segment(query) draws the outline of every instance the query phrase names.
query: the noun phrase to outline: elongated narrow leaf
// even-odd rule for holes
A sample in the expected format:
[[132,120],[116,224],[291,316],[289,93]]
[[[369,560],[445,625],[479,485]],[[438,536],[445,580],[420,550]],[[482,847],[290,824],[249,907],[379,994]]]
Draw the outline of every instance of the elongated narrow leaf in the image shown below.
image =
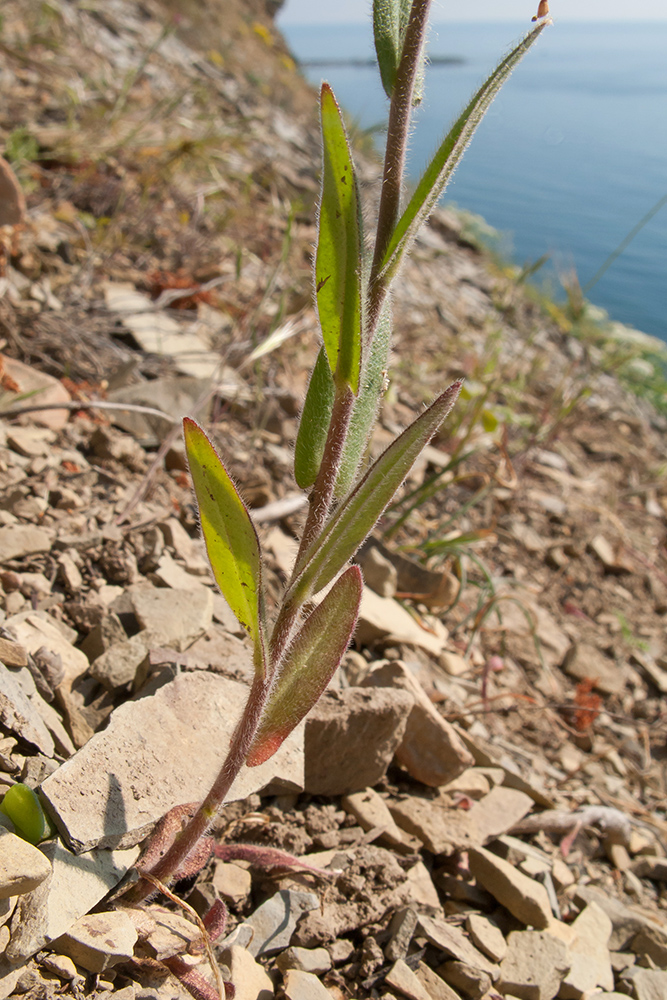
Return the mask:
[[330,86],[323,84],[321,94],[321,119],[323,151],[322,191],[320,208],[318,241],[315,266],[316,297],[325,350],[331,368],[339,385],[348,384],[354,393],[358,391],[361,360],[361,271],[362,223],[357,180],[340,111]]
[[374,39],[377,59],[383,86],[388,98],[392,97],[398,67],[402,53],[405,33],[412,4],[410,0],[373,0],[373,19]]
[[335,386],[324,348],[319,353],[311,376],[301,417],[295,446],[294,473],[297,484],[303,489],[308,489],[314,484],[321,464],[335,396]]
[[419,182],[409,203],[398,222],[384,258],[382,266],[385,281],[394,273],[406,251],[411,245],[420,227],[426,220],[437,203],[475,132],[489,107],[514,68],[550,22],[538,23],[501,62],[473,97],[446,136]]
[[357,566],[351,566],[336,582],[320,604],[305,621],[290,650],[263,713],[259,728],[247,758],[248,766],[259,765],[272,756],[286,738],[317,702],[339,664],[352,636],[358,615],[363,585],[361,572]]
[[358,485],[332,516],[321,537],[314,542],[304,557],[303,568],[290,588],[289,598],[304,600],[327,585],[351,557],[370,532],[423,449],[449,413],[459,394],[463,382],[455,381],[393,442],[371,467]]
[[198,503],[202,530],[213,573],[220,590],[240,622],[254,641],[256,649],[262,645],[262,606],[260,549],[257,534],[246,508],[222,462],[204,431],[191,418],[184,418],[185,444],[191,476]]
[[387,298],[379,320],[377,329],[363,370],[359,394],[356,398],[335,487],[335,495],[337,499],[343,498],[351,489],[359,471],[377,415],[381,398],[385,390],[392,329],[391,305]]

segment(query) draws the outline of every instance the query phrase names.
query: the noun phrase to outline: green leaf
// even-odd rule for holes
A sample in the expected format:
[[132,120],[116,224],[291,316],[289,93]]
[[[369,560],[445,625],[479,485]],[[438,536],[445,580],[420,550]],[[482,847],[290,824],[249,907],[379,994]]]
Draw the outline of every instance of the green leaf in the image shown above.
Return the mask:
[[303,489],[309,489],[315,482],[322,460],[335,397],[335,386],[324,348],[319,353],[312,373],[301,417],[295,446],[294,473],[297,484]]
[[406,28],[408,23],[412,0],[373,0],[373,25],[376,54],[383,86],[388,98],[392,97],[396,76],[402,53]]
[[473,97],[446,136],[419,182],[409,203],[397,224],[381,265],[382,281],[387,281],[396,270],[406,251],[411,245],[420,227],[426,220],[437,203],[487,110],[514,68],[550,22],[537,24],[501,62]]
[[322,190],[320,207],[318,242],[315,265],[316,297],[325,350],[332,371],[339,386],[347,384],[356,395],[358,390],[361,360],[361,270],[362,226],[357,180],[339,107],[328,84],[323,84],[321,94],[321,119],[323,150]]
[[377,329],[363,371],[359,393],[355,401],[352,415],[343,451],[335,488],[335,495],[339,500],[346,495],[352,487],[364,457],[385,388],[386,383],[389,351],[391,343],[392,325],[391,306],[388,298],[379,319]]
[[372,466],[350,495],[335,512],[319,538],[315,540],[304,555],[303,568],[292,585],[286,599],[305,600],[328,584],[351,557],[370,532],[421,452],[448,414],[457,399],[462,383],[456,380],[392,443]]
[[33,789],[23,783],[17,783],[8,789],[0,805],[0,810],[11,819],[18,835],[32,844],[36,844],[51,834],[50,827],[39,799]]
[[256,650],[263,647],[263,613],[260,550],[257,534],[246,508],[222,462],[204,431],[191,418],[184,418],[185,444],[191,476],[199,507],[200,520],[208,555],[217,585],[241,624],[253,640]]
[[323,600],[307,618],[292,645],[265,707],[258,730],[246,760],[247,766],[256,766],[269,759],[320,698],[339,664],[351,639],[357,620],[363,585],[361,572],[357,566],[351,566],[335,583]]

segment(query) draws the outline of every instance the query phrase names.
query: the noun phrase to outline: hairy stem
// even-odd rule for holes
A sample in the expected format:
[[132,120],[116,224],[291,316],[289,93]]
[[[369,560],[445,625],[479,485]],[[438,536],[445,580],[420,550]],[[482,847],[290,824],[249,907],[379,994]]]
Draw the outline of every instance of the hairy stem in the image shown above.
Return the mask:
[[[165,854],[150,870],[150,874],[161,882],[168,883],[178,871],[199,840],[206,832],[217,815],[231,787],[247,757],[250,746],[257,730],[261,714],[268,692],[268,685],[264,678],[256,675],[241,719],[233,735],[226,759],[213,786],[193,817]],[[141,878],[128,892],[125,898],[128,903],[138,903],[154,892],[154,886],[146,879]]]
[[368,339],[372,339],[386,293],[384,283],[377,280],[385,254],[399,216],[404,169],[415,83],[425,36],[431,0],[413,0],[402,53],[398,68],[390,106],[382,188],[374,253],[369,285],[370,295],[368,320],[369,330]]
[[316,481],[309,499],[309,511],[303,532],[292,576],[292,581],[302,567],[305,553],[320,534],[330,510],[337,476],[350,423],[355,397],[348,385],[337,390],[322,460]]

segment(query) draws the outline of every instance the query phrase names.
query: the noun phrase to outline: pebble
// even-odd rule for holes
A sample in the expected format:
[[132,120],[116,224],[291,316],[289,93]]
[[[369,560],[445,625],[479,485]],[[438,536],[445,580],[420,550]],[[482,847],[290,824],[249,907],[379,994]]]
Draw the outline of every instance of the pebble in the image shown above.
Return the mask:
[[79,966],[89,972],[98,974],[122,961],[127,961],[132,958],[135,944],[137,940],[137,933],[127,913],[121,909],[108,912],[88,914],[79,919],[59,940],[57,946],[59,952],[68,956]]
[[289,947],[276,958],[276,966],[283,972],[290,970],[297,970],[310,973],[314,975],[322,975],[328,972],[332,966],[332,960],[328,951],[324,948],[309,949],[298,947]]
[[498,785],[472,806],[468,813],[471,822],[476,825],[481,844],[483,844],[507,832],[530,812],[534,804],[532,798],[524,792],[504,786]]
[[507,949],[507,943],[498,925],[489,918],[480,913],[469,913],[466,920],[466,926],[474,945],[483,952],[495,963],[500,963],[506,955]]
[[424,963],[420,962],[416,971],[416,975],[419,981],[426,989],[430,1000],[461,1000],[458,994],[432,969]]
[[[53,740],[38,708],[38,701],[42,700],[35,690],[34,699],[28,697],[15,671],[11,671],[0,662],[0,722],[5,729],[14,733],[48,757],[53,757],[55,749]],[[20,668],[24,671],[30,676],[26,668]]]
[[319,898],[313,893],[284,889],[268,899],[248,918],[247,922],[255,932],[248,949],[253,957],[274,953],[288,947],[297,924],[303,914],[319,908]]
[[316,976],[307,972],[296,970],[290,970],[285,973],[283,987],[286,1000],[331,1000],[331,995]]
[[252,885],[252,877],[248,870],[230,862],[224,862],[217,860],[214,864],[212,882],[213,887],[219,895],[222,898],[238,908],[242,907],[246,903],[250,896]]
[[28,556],[43,552],[49,552],[53,541],[53,533],[45,529],[31,525],[16,524],[0,527],[0,548],[3,563]]
[[354,816],[365,831],[382,829],[382,834],[378,839],[396,847],[405,845],[407,838],[403,831],[397,826],[385,801],[373,788],[367,788],[362,791],[343,797],[340,804],[345,811]]
[[392,815],[399,827],[419,839],[431,853],[449,855],[459,850],[465,850],[478,843],[479,839],[476,827],[466,811],[447,808],[443,802],[423,798],[416,796],[406,796],[398,800],[390,800],[388,804]]
[[398,959],[391,968],[385,978],[385,983],[410,1000],[431,1000],[430,994],[424,985],[403,959]]
[[388,929],[390,938],[384,948],[385,957],[389,961],[397,961],[405,958],[416,927],[418,918],[415,910],[410,907],[403,907],[395,912]]
[[22,895],[35,889],[51,874],[51,865],[40,850],[13,833],[3,832],[0,836],[0,900],[5,900],[13,896]]
[[431,944],[468,966],[482,971],[494,978],[498,975],[498,966],[487,959],[470,941],[462,929],[442,920],[434,919],[420,914],[418,920],[419,934],[427,938]]
[[134,589],[132,596],[134,610],[140,627],[160,637],[160,642],[163,647],[173,648],[180,652],[184,651],[206,632],[212,623],[213,609],[213,595],[209,589],[202,587],[196,589],[178,590],[166,588],[144,588]]
[[117,691],[135,682],[141,667],[147,660],[149,646],[158,644],[152,634],[145,629],[135,635],[114,644],[95,659],[90,666],[90,674],[110,691]]
[[571,676],[579,680],[594,679],[594,686],[600,691],[610,694],[620,694],[625,690],[626,679],[623,669],[593,646],[586,643],[574,643],[563,662],[563,669]]
[[541,929],[546,928],[552,922],[553,917],[546,889],[541,884],[521,873],[510,864],[484,848],[470,849],[469,859],[471,871],[476,880],[502,905],[524,924]]
[[404,734],[396,752],[396,761],[419,781],[431,787],[437,787],[453,780],[474,763],[472,756],[453,727],[437,711],[417,680],[405,664],[400,661],[384,661],[372,669],[364,680],[363,687],[370,686],[403,690],[412,695],[414,703],[408,719]]
[[365,584],[381,597],[393,598],[397,590],[397,571],[394,565],[374,546],[369,546],[361,551],[357,558],[362,570]]
[[223,950],[220,957],[222,963],[230,969],[231,979],[236,991],[234,1000],[271,1000],[274,996],[274,989],[272,981],[264,968],[258,963],[247,949],[238,945],[234,945]]
[[459,960],[451,960],[441,964],[438,968],[438,973],[444,980],[471,1000],[479,1000],[491,990],[492,984],[492,978],[486,972]]
[[565,942],[544,931],[512,931],[507,938],[508,951],[500,966],[500,978],[497,984],[499,989],[522,1000],[552,1000],[558,992],[562,981],[570,966],[570,960]]
[[359,791],[376,784],[383,778],[403,735],[414,700],[407,692],[368,688],[349,688],[339,691],[327,690],[305,721],[305,790],[313,794],[330,795],[343,795]]

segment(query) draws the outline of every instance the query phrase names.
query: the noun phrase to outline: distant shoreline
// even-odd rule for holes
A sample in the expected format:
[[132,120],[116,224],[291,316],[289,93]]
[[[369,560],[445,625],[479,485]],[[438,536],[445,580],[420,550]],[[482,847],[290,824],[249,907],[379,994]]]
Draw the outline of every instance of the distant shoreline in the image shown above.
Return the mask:
[[[299,67],[340,67],[363,68],[375,68],[377,64],[373,57],[363,58],[346,58],[340,59],[324,57],[319,59],[298,60]],[[466,63],[466,59],[460,56],[430,55],[427,61],[429,65],[454,65],[458,66]]]

